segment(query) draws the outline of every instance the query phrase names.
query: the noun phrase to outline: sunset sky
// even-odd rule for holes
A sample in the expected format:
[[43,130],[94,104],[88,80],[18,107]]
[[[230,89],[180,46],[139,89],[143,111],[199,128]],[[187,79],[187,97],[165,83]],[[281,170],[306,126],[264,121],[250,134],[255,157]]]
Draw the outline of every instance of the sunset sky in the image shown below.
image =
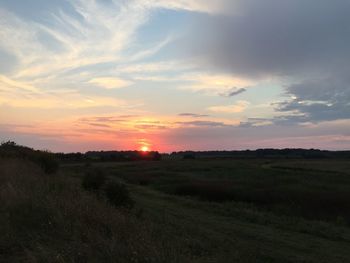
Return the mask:
[[146,146],[153,150],[165,152],[184,150],[217,150],[297,147],[331,149],[350,149],[350,1],[342,0],[136,0],[0,0],[0,141],[13,140],[17,143],[40,149],[69,152],[73,151],[141,149]]

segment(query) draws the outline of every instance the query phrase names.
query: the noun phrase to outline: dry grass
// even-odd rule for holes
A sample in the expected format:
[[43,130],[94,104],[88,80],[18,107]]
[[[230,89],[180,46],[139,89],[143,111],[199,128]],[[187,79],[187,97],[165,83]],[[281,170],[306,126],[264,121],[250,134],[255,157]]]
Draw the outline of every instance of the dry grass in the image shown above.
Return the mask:
[[179,257],[179,253],[157,234],[152,225],[137,218],[129,213],[116,209],[103,200],[99,200],[93,195],[82,190],[79,183],[61,175],[47,176],[34,164],[20,160],[2,159],[0,163],[0,262],[184,262]]

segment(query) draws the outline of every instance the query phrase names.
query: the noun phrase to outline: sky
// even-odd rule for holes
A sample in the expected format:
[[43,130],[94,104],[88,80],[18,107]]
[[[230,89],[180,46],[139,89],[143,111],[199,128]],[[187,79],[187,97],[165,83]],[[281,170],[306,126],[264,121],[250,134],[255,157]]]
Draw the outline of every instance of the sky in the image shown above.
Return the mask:
[[268,148],[316,148],[334,150],[350,150],[350,15],[350,1],[342,0],[148,0],[0,0],[0,141],[12,140],[22,145],[59,152],[72,152],[94,150],[128,150],[146,148],[163,152],[186,150],[230,150]]

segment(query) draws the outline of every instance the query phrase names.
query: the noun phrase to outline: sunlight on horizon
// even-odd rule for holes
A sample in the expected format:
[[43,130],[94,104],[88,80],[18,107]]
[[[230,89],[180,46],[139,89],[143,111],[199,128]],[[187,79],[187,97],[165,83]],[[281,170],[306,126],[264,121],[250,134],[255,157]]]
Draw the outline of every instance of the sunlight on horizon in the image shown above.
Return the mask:
[[150,150],[148,146],[143,146],[139,149],[143,152],[149,152]]

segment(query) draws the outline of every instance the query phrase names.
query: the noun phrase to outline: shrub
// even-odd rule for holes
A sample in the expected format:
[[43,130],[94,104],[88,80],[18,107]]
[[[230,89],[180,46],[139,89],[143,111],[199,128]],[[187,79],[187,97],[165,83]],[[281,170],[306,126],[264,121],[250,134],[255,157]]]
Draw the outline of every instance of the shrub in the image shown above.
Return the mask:
[[48,152],[37,152],[36,155],[38,155],[33,157],[33,161],[37,162],[42,169],[43,169],[45,173],[49,174],[53,174],[54,173],[58,170],[59,166],[59,164],[55,157],[52,153]]
[[83,188],[89,191],[98,191],[105,183],[106,179],[106,175],[104,171],[101,169],[95,168],[93,169],[89,169],[85,174],[83,178],[82,183]]
[[105,188],[105,194],[107,198],[110,203],[117,207],[121,207],[130,208],[133,206],[133,201],[130,196],[129,192],[126,186],[123,184],[116,182],[110,182]]
[[0,144],[0,156],[8,158],[18,158],[33,161],[43,169],[45,173],[50,174],[54,173],[59,169],[59,164],[56,159],[54,154],[48,151],[43,151],[35,150],[31,148],[23,146],[17,145],[15,142],[10,141],[4,142]]

